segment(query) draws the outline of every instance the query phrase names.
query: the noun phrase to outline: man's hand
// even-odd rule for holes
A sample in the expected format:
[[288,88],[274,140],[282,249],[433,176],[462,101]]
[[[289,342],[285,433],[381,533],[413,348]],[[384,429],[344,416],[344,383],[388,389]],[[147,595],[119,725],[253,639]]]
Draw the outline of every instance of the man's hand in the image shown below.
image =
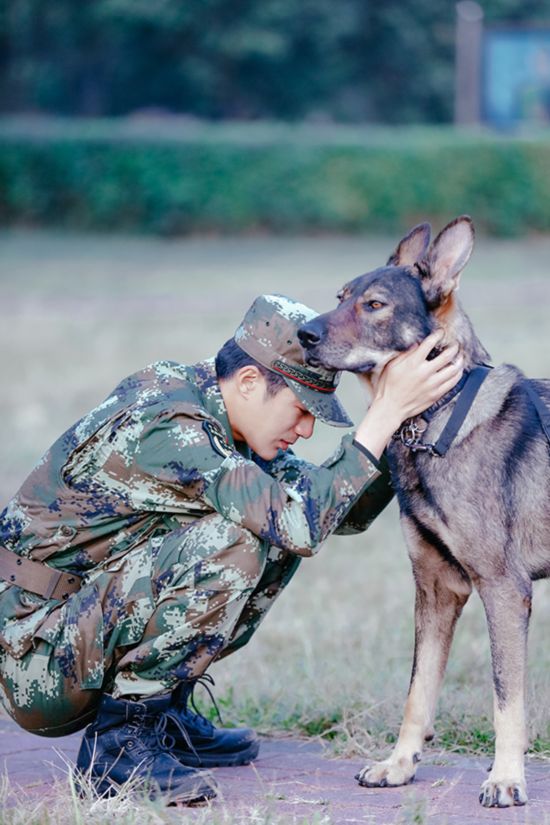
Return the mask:
[[457,356],[459,348],[456,344],[445,348],[440,354],[430,361],[426,360],[429,354],[443,339],[443,331],[439,330],[430,335],[419,344],[391,360],[383,370],[377,383],[372,404],[356,432],[356,440],[368,449],[375,457],[379,457],[392,435],[406,419],[419,414],[452,389],[461,377],[463,370],[463,356]]

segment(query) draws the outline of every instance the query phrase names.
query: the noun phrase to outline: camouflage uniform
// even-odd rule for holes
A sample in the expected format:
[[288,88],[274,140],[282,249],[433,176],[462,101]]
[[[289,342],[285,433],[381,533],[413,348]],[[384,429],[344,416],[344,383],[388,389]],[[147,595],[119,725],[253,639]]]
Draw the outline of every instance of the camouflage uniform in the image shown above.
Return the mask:
[[60,735],[82,727],[90,718],[103,690],[118,696],[150,696],[203,673],[212,661],[245,645],[274,600],[290,580],[303,556],[310,556],[338,525],[343,533],[364,530],[392,496],[388,473],[347,434],[336,454],[320,467],[301,461],[288,451],[265,463],[241,444],[235,445],[212,359],[189,367],[162,360],[125,379],[102,404],[80,420],[56,441],[0,516],[0,544],[11,551],[83,577],[82,588],[65,600],[49,599],[0,580],[0,698],[10,714],[26,729],[46,735]]

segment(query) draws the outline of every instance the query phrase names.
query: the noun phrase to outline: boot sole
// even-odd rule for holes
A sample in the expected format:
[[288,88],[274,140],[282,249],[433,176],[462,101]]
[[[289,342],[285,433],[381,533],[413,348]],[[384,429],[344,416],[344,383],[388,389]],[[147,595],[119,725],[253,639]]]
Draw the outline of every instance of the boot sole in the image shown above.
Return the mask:
[[180,763],[188,767],[200,768],[225,767],[229,767],[249,764],[252,761],[257,757],[260,746],[260,741],[253,741],[247,748],[237,752],[225,754],[213,753],[210,754],[206,753],[196,756],[192,753],[181,753],[173,750],[173,755],[177,758]]
[[[176,787],[169,790],[163,790],[154,785],[148,788],[137,786],[131,789],[130,794],[138,796],[146,796],[150,801],[164,796],[168,805],[200,803],[216,797],[216,791],[214,787],[203,784],[197,788],[193,788],[186,790],[180,790]],[[89,795],[91,786],[96,795],[101,798],[110,798],[118,795],[125,790],[124,786],[107,778],[102,774],[98,777],[87,772],[82,782],[76,775],[74,780],[76,788],[81,798]]]

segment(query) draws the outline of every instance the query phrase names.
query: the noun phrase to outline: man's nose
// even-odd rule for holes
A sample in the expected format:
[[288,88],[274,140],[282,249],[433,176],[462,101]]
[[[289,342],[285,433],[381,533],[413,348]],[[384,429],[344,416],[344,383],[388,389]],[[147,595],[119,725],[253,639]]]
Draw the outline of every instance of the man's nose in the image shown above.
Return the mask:
[[304,415],[296,427],[296,434],[300,437],[306,439],[310,438],[313,433],[314,428],[315,424],[315,417],[311,413],[307,413],[309,414]]
[[297,334],[301,345],[305,349],[312,349],[320,343],[324,335],[324,330],[322,325],[317,319],[313,319],[300,327]]

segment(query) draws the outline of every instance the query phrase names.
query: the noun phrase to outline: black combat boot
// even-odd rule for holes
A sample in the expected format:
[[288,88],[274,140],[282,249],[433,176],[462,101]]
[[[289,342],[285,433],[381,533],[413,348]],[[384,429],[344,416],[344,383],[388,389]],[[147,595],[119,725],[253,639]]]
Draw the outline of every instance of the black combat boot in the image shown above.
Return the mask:
[[[182,764],[191,767],[221,767],[247,764],[258,756],[260,743],[256,733],[249,728],[227,729],[218,729],[198,711],[193,701],[193,690],[198,681],[205,687],[213,700],[209,685],[214,683],[210,675],[203,675],[197,680],[181,683],[173,692],[168,706],[164,710],[167,721],[166,729],[174,741],[172,752]],[[163,697],[146,701],[160,703]]]
[[[216,796],[214,783],[211,776],[186,767],[171,752],[175,742],[167,730],[167,719],[156,700],[133,701],[115,699],[105,693],[100,703],[96,719],[85,731],[77,759],[76,769],[82,778],[79,786],[84,787],[86,781],[90,781],[98,795],[110,796],[119,792],[122,784],[130,780],[137,793],[144,793],[151,799],[163,795],[169,803],[183,802],[190,803]],[[166,708],[170,700],[168,696],[163,702]]]

